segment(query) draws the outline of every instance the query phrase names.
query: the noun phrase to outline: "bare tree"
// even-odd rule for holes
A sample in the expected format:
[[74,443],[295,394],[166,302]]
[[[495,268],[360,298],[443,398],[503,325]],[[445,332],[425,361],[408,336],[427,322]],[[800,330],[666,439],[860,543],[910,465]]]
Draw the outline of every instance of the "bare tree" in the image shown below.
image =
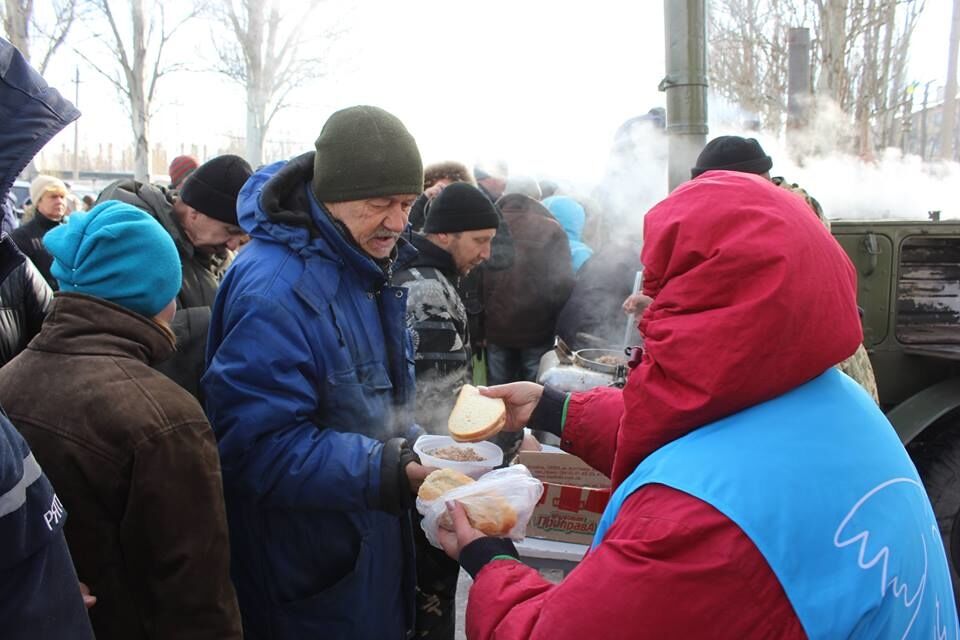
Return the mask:
[[96,71],[110,82],[122,96],[131,120],[135,151],[135,178],[141,181],[150,181],[149,128],[157,83],[162,77],[178,69],[178,64],[164,64],[164,52],[172,37],[183,24],[195,16],[196,12],[192,11],[168,28],[163,2],[154,2],[150,10],[146,12],[143,0],[128,0],[130,12],[129,29],[123,29],[124,33],[129,32],[129,41],[121,35],[121,26],[128,26],[119,22],[108,0],[92,0],[109,27],[110,35],[100,39],[109,50],[117,67],[111,71],[104,70],[80,50],[76,52]]
[[[28,61],[32,61],[41,74],[45,73],[51,59],[58,49],[63,45],[72,26],[76,20],[81,3],[81,0],[53,0],[49,5],[53,15],[40,17],[35,14],[33,0],[4,0],[3,9],[3,18],[4,30],[11,43],[18,48]],[[39,65],[32,58],[33,44],[37,44],[41,53]],[[31,30],[35,31],[39,37],[32,35]]]
[[[246,159],[257,167],[263,160],[264,141],[273,119],[287,104],[290,93],[309,79],[322,75],[321,60],[303,55],[303,29],[322,0],[310,0],[299,14],[284,14],[274,0],[227,0],[214,9],[215,14],[233,37],[232,41],[218,46],[219,63],[217,70],[244,87],[246,94]],[[336,35],[331,30],[326,37],[331,38]]]
[[954,134],[956,122],[957,68],[958,49],[960,49],[960,0],[954,0],[950,36],[946,83],[943,106],[943,122],[941,132],[940,157],[944,159],[954,159]]
[[756,115],[764,129],[778,132],[784,126],[787,108],[787,75],[788,57],[787,32],[789,28],[805,22],[809,10],[801,0],[719,0],[714,6],[711,16],[710,33],[710,78],[712,89]]
[[4,14],[3,19],[5,32],[10,41],[29,62],[30,59],[29,34],[29,24],[33,9],[33,0],[4,0]]
[[809,26],[813,34],[811,69],[815,82],[817,102],[828,112],[836,107],[848,117],[847,124],[856,141],[853,150],[865,157],[871,157],[875,147],[894,144],[899,123],[898,110],[904,109],[909,97],[906,76],[906,61],[913,29],[924,4],[924,0],[717,0],[712,21],[712,86],[722,94],[761,116],[763,127],[778,134],[783,126],[787,100],[786,91],[787,31],[790,27]]

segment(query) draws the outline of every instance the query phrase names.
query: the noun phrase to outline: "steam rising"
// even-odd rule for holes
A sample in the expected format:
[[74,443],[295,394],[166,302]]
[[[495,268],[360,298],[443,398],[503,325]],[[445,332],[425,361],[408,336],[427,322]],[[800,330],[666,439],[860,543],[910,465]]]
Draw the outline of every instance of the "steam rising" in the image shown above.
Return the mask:
[[[941,211],[941,219],[960,219],[960,164],[953,162],[923,162],[919,156],[901,153],[900,149],[891,147],[880,151],[874,159],[863,159],[842,150],[851,146],[854,134],[847,117],[836,108],[821,104],[809,127],[801,134],[790,134],[785,140],[730,124],[739,116],[728,108],[723,121],[711,124],[710,137],[727,134],[756,137],[773,160],[771,175],[785,177],[788,181],[799,184],[820,202],[829,219],[895,219],[926,220],[930,211]],[[717,105],[722,113],[726,105]]]

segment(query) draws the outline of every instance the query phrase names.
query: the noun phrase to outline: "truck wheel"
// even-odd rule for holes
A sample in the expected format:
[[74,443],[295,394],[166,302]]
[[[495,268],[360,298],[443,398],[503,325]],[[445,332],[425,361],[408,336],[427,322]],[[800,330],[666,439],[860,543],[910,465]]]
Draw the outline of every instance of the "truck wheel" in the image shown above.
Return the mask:
[[909,452],[917,468],[931,502],[940,530],[950,566],[955,595],[960,594],[960,419],[956,419],[948,428],[936,429],[927,439],[909,444]]

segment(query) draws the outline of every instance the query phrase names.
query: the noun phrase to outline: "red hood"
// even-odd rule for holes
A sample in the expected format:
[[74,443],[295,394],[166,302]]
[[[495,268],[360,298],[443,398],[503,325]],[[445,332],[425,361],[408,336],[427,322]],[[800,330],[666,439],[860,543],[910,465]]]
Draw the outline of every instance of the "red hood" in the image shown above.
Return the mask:
[[700,426],[775,397],[810,380],[854,353],[863,338],[856,303],[856,278],[854,268],[839,245],[799,197],[755,175],[713,170],[681,186],[646,215],[644,225],[644,293],[655,299],[639,323],[645,338],[645,353],[639,366],[632,371],[624,394],[625,414],[619,430],[612,478],[617,485],[652,451]]

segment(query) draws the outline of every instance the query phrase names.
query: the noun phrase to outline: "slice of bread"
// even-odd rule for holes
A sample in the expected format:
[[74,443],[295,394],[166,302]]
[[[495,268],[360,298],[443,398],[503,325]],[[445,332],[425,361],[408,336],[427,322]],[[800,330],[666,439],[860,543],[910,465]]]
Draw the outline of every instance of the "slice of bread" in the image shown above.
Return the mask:
[[453,439],[462,442],[477,442],[488,438],[496,434],[504,427],[506,419],[506,408],[502,399],[496,398],[490,398],[480,395],[476,387],[465,384],[461,390],[448,421],[448,428]]

